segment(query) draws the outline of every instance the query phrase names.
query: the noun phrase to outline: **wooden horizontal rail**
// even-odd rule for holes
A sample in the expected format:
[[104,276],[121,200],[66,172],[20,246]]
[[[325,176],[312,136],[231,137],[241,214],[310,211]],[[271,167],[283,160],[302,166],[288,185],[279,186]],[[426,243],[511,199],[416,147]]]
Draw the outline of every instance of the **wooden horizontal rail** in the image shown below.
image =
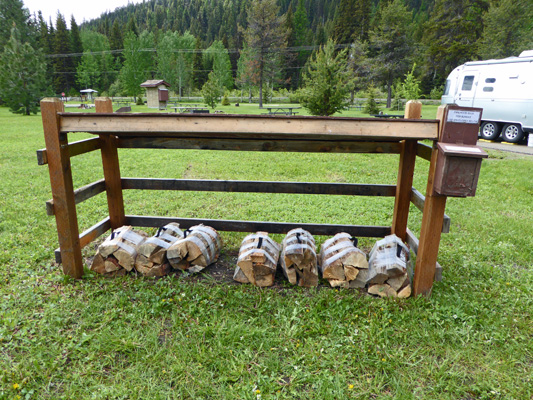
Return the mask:
[[292,229],[301,228],[308,230],[311,234],[318,235],[334,235],[340,232],[347,232],[354,236],[369,237],[383,237],[391,233],[391,227],[387,226],[371,226],[320,224],[290,223],[253,221],[221,220],[168,217],[126,215],[126,224],[129,225],[143,227],[160,227],[172,222],[179,223],[181,228],[187,229],[194,225],[203,224],[207,225],[221,231],[240,232],[247,232],[266,231],[270,233],[274,233],[283,234]]
[[[100,142],[98,138],[90,138],[84,140],[73,142],[68,144],[69,153],[70,157],[73,157],[79,155],[96,150],[100,149]],[[38,165],[46,165],[48,162],[48,157],[46,149],[37,150],[37,155]]]
[[[111,228],[110,218],[108,216],[102,220],[88,229],[83,232],[79,237],[80,243],[80,247],[83,248],[103,234]],[[60,249],[55,249],[55,259],[57,263],[61,263],[61,254]]]
[[137,178],[121,178],[122,189],[155,190],[209,191],[220,192],[276,193],[307,194],[346,195],[373,196],[388,196],[395,197],[396,185],[377,185],[334,183],[292,182],[262,181],[243,181],[209,180],[167,179]]
[[197,138],[148,138],[144,137],[126,138],[119,138],[118,145],[119,148],[147,148],[170,149],[216,150],[245,151],[302,152],[333,153],[379,153],[398,154],[400,151],[400,141],[392,142],[387,141],[377,142],[351,141],[311,140],[262,140],[262,141],[243,139],[219,139]]
[[[406,242],[415,255],[418,253],[419,241],[419,240],[415,235],[410,229],[407,229],[407,240]],[[435,281],[442,281],[442,267],[437,261],[436,266]]]
[[[411,201],[419,210],[423,212],[424,208],[425,200],[425,196],[416,189],[412,187],[411,194]],[[442,228],[441,232],[444,233],[449,233],[451,225],[451,221],[450,217],[445,214],[444,215],[444,216]]]
[[418,156],[428,161],[431,161],[432,149],[432,147],[428,145],[422,143],[418,143],[417,146],[417,156]]
[[95,134],[107,134],[123,137],[139,136],[158,137],[227,138],[255,139],[263,140],[267,139],[278,140],[293,139],[358,140],[365,139],[378,140],[429,139],[438,140],[438,120],[383,120],[367,118],[342,118],[294,116],[275,116],[196,114],[148,114],[60,113],[60,129],[61,133],[74,132],[87,132]]
[[[82,187],[74,191],[75,203],[78,204],[103,192],[106,190],[105,186],[105,182],[103,179]],[[47,215],[51,216],[54,215],[54,201],[49,199],[46,203],[46,209]]]

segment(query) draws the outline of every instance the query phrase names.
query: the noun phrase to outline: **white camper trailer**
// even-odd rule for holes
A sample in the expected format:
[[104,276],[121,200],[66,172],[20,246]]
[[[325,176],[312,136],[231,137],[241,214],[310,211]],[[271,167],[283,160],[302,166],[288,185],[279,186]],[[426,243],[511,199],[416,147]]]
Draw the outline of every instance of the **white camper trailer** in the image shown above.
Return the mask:
[[494,140],[502,134],[503,140],[514,143],[519,142],[529,133],[533,133],[533,49],[521,53],[519,57],[511,57],[503,59],[469,62],[454,69],[447,78],[445,89],[442,98],[442,104],[456,104],[460,106],[483,108],[480,134],[483,139]]

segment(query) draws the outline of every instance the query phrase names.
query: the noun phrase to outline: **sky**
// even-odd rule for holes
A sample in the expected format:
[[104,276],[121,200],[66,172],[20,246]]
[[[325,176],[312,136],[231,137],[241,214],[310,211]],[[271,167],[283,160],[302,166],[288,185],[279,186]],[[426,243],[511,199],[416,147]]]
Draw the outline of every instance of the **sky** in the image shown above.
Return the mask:
[[51,16],[54,26],[55,24],[58,9],[64,17],[69,26],[72,14],[79,26],[84,20],[90,20],[99,17],[104,11],[113,11],[118,7],[124,6],[130,3],[140,3],[144,0],[55,0],[23,0],[24,6],[28,8],[31,14],[36,13],[41,9],[45,21],[48,22]]

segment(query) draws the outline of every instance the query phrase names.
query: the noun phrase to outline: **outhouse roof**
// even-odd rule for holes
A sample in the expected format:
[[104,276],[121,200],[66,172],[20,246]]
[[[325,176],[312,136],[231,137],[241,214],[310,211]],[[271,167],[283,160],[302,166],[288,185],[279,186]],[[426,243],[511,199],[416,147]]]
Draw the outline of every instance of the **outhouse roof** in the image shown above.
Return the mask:
[[149,87],[147,88],[153,87],[157,87],[161,85],[165,85],[170,88],[170,84],[169,84],[163,80],[147,80],[147,81],[141,84],[140,86],[143,87]]

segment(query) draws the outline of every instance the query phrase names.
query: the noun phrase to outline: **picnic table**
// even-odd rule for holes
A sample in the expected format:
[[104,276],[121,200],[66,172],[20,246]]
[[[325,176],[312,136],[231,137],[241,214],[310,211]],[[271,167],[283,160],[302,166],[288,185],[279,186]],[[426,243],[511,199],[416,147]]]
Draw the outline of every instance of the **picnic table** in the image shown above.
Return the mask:
[[289,106],[276,106],[272,105],[270,106],[265,107],[268,111],[267,115],[289,115],[289,116],[298,114],[298,112],[294,112],[293,110],[302,108],[299,106],[295,107]]
[[399,118],[404,118],[404,115],[392,114],[386,114],[380,113],[378,114],[371,114],[371,116],[379,118],[392,118],[390,119]]
[[115,105],[120,107],[121,106],[129,106],[131,103],[131,101],[127,100],[115,100],[114,103]]
[[177,113],[209,113],[209,109],[206,107],[200,107],[193,105],[192,106],[188,106],[170,107]]

